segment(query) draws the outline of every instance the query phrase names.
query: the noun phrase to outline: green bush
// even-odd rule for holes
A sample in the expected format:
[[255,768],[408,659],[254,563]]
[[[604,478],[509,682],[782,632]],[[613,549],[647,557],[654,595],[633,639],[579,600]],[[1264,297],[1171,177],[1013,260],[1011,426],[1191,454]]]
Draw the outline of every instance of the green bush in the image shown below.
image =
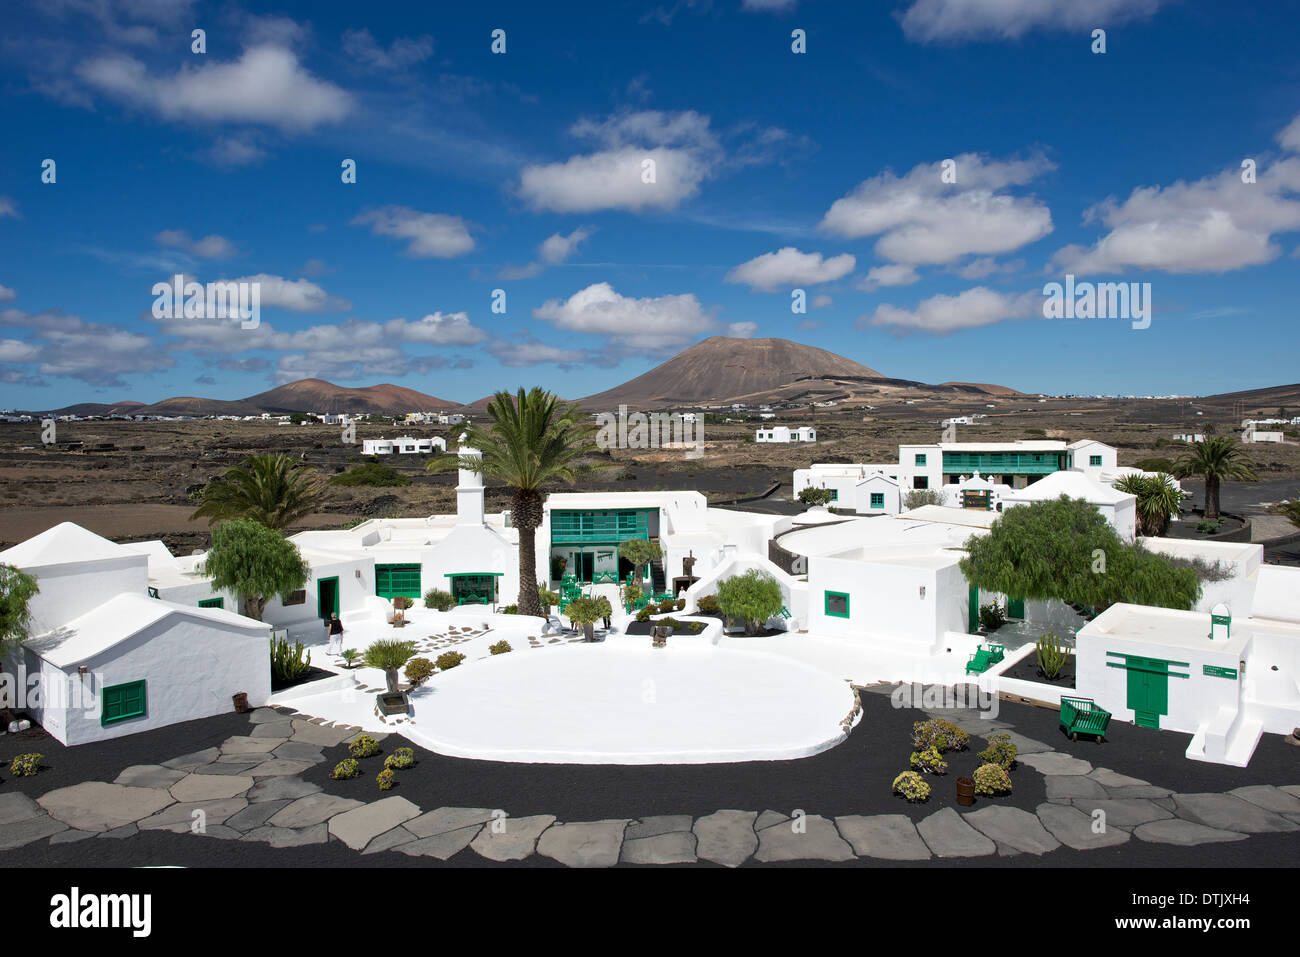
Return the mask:
[[380,749],[377,740],[370,735],[362,734],[353,740],[349,745],[349,752],[355,758],[361,758],[370,757],[378,754]]
[[941,756],[939,751],[933,747],[920,751],[912,752],[910,760],[910,766],[914,770],[940,775],[945,774],[948,766]]
[[456,602],[454,597],[448,592],[437,589],[432,589],[425,594],[424,601],[426,607],[435,609],[444,612],[455,606]]
[[309,671],[311,657],[300,641],[295,641],[291,647],[287,637],[280,639],[272,638],[270,650],[271,660],[271,672],[273,679],[279,682],[288,682],[300,678]]
[[465,660],[465,655],[459,652],[449,651],[442,654],[435,660],[435,664],[440,671],[446,671],[457,666]]
[[409,768],[415,763],[413,749],[407,747],[397,748],[394,753],[388,756],[385,760],[384,765],[386,769],[391,769],[400,770]]
[[781,612],[784,601],[779,583],[770,575],[758,569],[750,569],[743,574],[730,577],[719,583],[717,598],[720,609],[727,617],[744,621],[747,635],[757,634],[767,620]]
[[380,487],[399,487],[411,484],[411,479],[400,473],[391,466],[376,462],[367,462],[339,475],[332,476],[329,480],[330,485],[349,487],[363,486]]
[[516,615],[519,613],[517,604],[510,604],[501,609],[501,613],[511,615]]
[[675,600],[667,599],[659,603],[658,608],[659,613],[664,614],[677,610],[677,604]]
[[929,505],[943,505],[943,494],[936,489],[917,489],[906,492],[903,502],[904,510],[910,510]]
[[385,767],[376,777],[380,790],[387,790],[392,788],[396,777],[395,773],[391,768]]
[[330,773],[330,778],[337,780],[355,778],[359,776],[360,772],[359,762],[353,758],[349,758],[338,763]]
[[635,618],[636,621],[643,622],[650,621],[653,611],[650,605],[642,608],[636,613]]
[[398,609],[405,610],[414,606],[414,599],[408,596],[403,596],[399,595],[394,597],[392,600],[394,607]]
[[893,780],[892,791],[905,797],[908,801],[918,803],[924,802],[930,797],[931,791],[930,785],[916,771],[904,771]]
[[512,646],[504,639],[489,646],[489,651],[491,655],[497,655],[507,653],[513,651]]
[[1042,635],[1036,644],[1036,655],[1038,666],[1044,676],[1050,680],[1056,679],[1069,659],[1070,655],[1069,647],[1058,643],[1055,633],[1047,633]]
[[933,749],[941,754],[950,750],[964,751],[969,745],[969,735],[959,727],[943,719],[935,718],[914,723],[913,728],[913,742],[915,750],[919,752]]
[[39,753],[27,753],[14,756],[10,766],[10,773],[15,776],[34,776],[41,770],[41,762],[43,755]]
[[1007,770],[1001,765],[996,763],[987,763],[978,767],[973,774],[976,794],[992,796],[1011,792],[1012,784]]
[[343,660],[348,668],[353,668],[355,664],[362,656],[358,650],[349,648],[340,652],[340,656]]
[[1012,743],[1009,735],[1004,733],[989,735],[988,742],[988,747],[978,753],[978,757],[986,764],[995,764],[1008,771],[1014,766],[1018,753],[1018,748]]
[[833,499],[834,491],[829,489],[809,486],[799,492],[797,498],[800,503],[810,506],[825,506]]
[[721,613],[716,596],[714,595],[706,595],[700,597],[697,602],[697,607],[700,614],[707,615],[717,615]]
[[697,633],[705,627],[704,623],[693,621],[684,621],[671,617],[656,619],[656,624],[671,627],[676,632],[686,632]]
[[675,603],[675,610],[680,611],[685,609],[686,603],[685,598],[678,598]]
[[995,600],[979,607],[979,622],[989,632],[995,631],[1006,623],[1007,619],[997,601]]
[[435,673],[435,666],[430,660],[424,657],[416,657],[410,659],[406,664],[404,672],[405,676],[412,687],[418,687]]

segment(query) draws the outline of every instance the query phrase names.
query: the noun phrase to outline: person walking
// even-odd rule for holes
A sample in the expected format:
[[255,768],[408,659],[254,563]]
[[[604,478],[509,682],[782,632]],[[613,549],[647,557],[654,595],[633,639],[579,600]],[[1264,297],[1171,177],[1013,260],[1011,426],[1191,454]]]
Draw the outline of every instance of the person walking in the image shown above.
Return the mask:
[[331,614],[331,618],[328,623],[328,629],[329,641],[327,649],[327,653],[332,654],[340,654],[343,649],[343,637],[344,629],[337,612]]

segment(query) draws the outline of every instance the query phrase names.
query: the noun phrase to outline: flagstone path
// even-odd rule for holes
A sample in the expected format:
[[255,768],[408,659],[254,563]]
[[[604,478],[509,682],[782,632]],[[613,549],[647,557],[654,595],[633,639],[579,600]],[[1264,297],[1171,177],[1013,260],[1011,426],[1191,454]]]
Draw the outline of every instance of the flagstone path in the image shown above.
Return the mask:
[[[821,816],[814,813],[722,809],[703,816],[673,815],[591,821],[561,821],[551,815],[512,818],[499,809],[443,807],[426,810],[400,796],[382,796],[367,802],[327,794],[300,775],[326,760],[322,751],[353,740],[362,729],[331,724],[286,710],[264,708],[251,712],[249,734],[230,736],[221,745],[152,765],[126,767],[112,782],[91,781],[53,790],[36,799],[14,792],[0,794],[0,851],[40,841],[62,843],[92,839],[124,839],[152,830],[289,847],[338,841],[362,855],[390,852],[446,860],[467,849],[491,861],[510,862],[538,855],[572,867],[605,867],[617,864],[690,864],[705,861],[733,868],[747,862],[882,860],[920,862],[934,859],[1047,854],[1063,846],[1082,851],[1113,847],[1132,840],[1182,846],[1242,840],[1253,834],[1300,831],[1300,786],[1252,785],[1224,793],[1177,793],[1053,750],[1049,745],[1011,732],[1024,767],[1045,776],[1047,799],[1034,812],[992,803],[965,814],[947,806],[914,823],[904,814]],[[934,712],[979,738],[1008,725],[981,719],[977,711]]]

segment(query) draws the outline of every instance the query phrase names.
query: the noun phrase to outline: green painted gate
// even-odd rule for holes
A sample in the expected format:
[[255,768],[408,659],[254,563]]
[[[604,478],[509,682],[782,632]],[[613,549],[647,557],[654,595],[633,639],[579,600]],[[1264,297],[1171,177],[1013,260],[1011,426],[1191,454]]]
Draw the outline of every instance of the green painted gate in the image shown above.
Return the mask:
[[379,564],[375,565],[376,579],[376,595],[388,599],[401,596],[417,599],[422,596],[421,587],[421,565],[417,563],[405,564]]
[[1008,597],[1007,614],[1008,618],[1024,620],[1025,615],[1025,603],[1023,598],[1018,598]]
[[1169,677],[1188,679],[1189,675],[1170,670],[1175,667],[1188,667],[1188,663],[1108,652],[1108,656],[1122,659],[1122,662],[1107,662],[1107,667],[1124,668],[1127,672],[1127,706],[1134,711],[1134,721],[1138,726],[1158,729],[1160,716],[1168,714],[1169,694]]
[[968,611],[968,632],[972,634],[976,633],[980,624],[979,615],[979,588],[972,586],[969,588]]

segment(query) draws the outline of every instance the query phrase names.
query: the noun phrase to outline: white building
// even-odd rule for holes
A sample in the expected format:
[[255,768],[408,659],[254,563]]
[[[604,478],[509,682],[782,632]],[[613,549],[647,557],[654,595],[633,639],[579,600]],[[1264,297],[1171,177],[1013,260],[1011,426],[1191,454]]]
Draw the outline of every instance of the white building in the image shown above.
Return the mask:
[[419,438],[408,436],[401,436],[391,439],[364,439],[362,455],[411,454],[430,454],[446,451],[446,441],[444,437]]
[[201,607],[150,597],[148,582],[150,558],[146,550],[117,545],[68,522],[0,553],[0,561],[36,576],[41,592],[31,600],[30,636],[5,669],[41,689],[36,704],[29,698],[22,709],[60,742],[69,747],[232,711],[234,694],[245,692],[251,705],[264,704],[270,695],[269,625],[216,607]]
[[773,426],[756,430],[755,442],[764,443],[783,443],[800,442],[811,443],[816,441],[816,430],[811,427],[801,427],[792,429],[786,426]]

